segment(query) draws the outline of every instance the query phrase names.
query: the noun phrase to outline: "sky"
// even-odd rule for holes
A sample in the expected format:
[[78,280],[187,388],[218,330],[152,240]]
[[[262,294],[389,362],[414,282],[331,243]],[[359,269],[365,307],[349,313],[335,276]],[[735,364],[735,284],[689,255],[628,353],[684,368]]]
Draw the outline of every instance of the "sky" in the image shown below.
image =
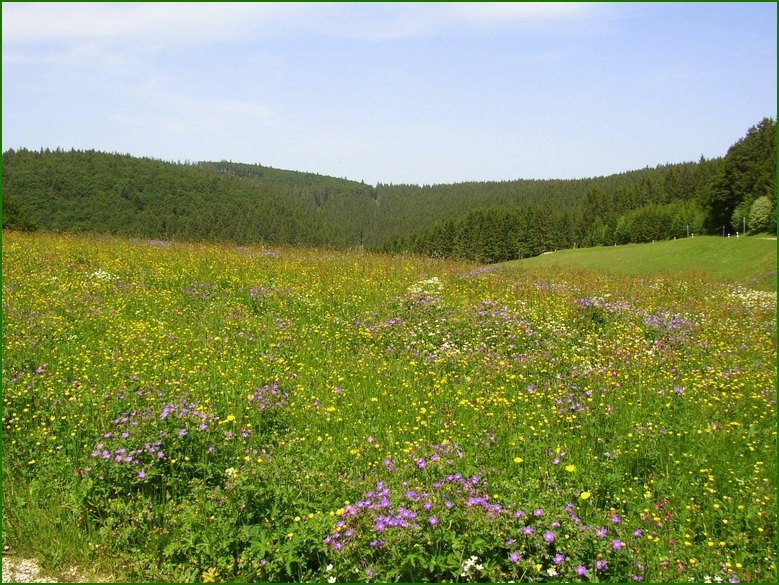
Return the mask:
[[28,3],[2,2],[2,148],[92,149],[174,161],[229,160],[385,184],[594,177],[671,163],[723,156],[729,147],[765,117],[777,118],[777,3]]

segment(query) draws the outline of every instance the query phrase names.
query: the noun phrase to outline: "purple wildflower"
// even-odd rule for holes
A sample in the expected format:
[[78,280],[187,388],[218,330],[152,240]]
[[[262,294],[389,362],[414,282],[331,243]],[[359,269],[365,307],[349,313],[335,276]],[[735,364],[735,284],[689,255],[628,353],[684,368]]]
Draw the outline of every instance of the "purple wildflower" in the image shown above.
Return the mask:
[[554,542],[555,538],[555,534],[551,531],[545,531],[543,535],[545,541],[548,543]]
[[622,550],[624,546],[623,542],[619,539],[615,539],[611,541],[612,548],[615,550]]
[[427,521],[432,526],[433,526],[437,525],[439,522],[438,518],[434,516],[430,516]]
[[520,560],[520,556],[517,552],[513,552],[509,554],[509,559],[512,563],[516,564]]
[[587,567],[583,565],[578,565],[576,568],[576,572],[578,576],[582,577],[586,575]]

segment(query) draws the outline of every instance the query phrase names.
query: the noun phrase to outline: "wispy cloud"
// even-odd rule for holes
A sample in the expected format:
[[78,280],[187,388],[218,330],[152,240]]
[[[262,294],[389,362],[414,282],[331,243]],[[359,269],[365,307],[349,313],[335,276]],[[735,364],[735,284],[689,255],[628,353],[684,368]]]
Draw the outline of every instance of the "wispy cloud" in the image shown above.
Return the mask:
[[160,90],[155,88],[148,87],[137,90],[129,103],[138,111],[147,112],[142,116],[126,112],[114,115],[114,121],[126,124],[163,128],[185,134],[189,134],[194,131],[227,132],[239,127],[254,126],[266,126],[279,120],[278,115],[271,107],[259,102],[243,100],[216,98],[202,98]]
[[490,23],[532,22],[536,24],[542,21],[576,18],[586,14],[590,14],[598,5],[594,3],[578,2],[480,2],[474,3],[453,4],[450,8],[459,19],[469,22]]
[[594,4],[588,3],[417,3],[192,3],[57,3],[3,3],[3,44],[12,46],[40,42],[66,42],[100,40],[113,44],[131,41],[148,43],[151,48],[187,42],[199,43],[217,40],[229,41],[244,38],[248,35],[281,35],[305,31],[313,34],[349,38],[381,40],[429,35],[469,26],[486,26],[573,19],[592,12]]
[[301,5],[266,3],[145,3],[141,4],[87,3],[56,3],[12,4],[4,3],[3,8],[3,44],[17,44],[47,41],[79,41],[101,39],[114,42],[130,40],[151,42],[157,44],[172,44],[187,41],[201,42],[238,37],[264,26],[271,26],[301,10]]

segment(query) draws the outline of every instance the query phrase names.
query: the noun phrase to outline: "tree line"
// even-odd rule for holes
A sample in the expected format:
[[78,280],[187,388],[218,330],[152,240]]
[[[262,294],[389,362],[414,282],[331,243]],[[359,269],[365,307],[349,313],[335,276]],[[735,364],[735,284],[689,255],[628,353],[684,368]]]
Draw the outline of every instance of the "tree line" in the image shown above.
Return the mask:
[[191,241],[230,241],[238,243],[299,244],[337,248],[357,247],[388,252],[407,252],[491,262],[526,257],[561,248],[644,242],[704,233],[725,235],[739,230],[776,232],[775,157],[776,121],[767,117],[753,127],[720,158],[665,165],[606,176],[575,180],[524,180],[428,185],[375,185],[320,175],[226,161],[183,164],[121,154],[72,150],[8,150],[2,154],[2,213],[4,229],[107,233],[129,236]]

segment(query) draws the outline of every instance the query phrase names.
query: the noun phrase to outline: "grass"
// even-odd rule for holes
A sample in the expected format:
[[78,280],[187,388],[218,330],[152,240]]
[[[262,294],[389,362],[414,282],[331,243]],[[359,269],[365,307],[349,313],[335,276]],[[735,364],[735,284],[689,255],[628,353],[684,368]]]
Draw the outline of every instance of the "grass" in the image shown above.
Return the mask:
[[197,245],[7,232],[3,234],[3,544],[17,554],[35,556],[52,570],[76,563],[134,581],[404,581],[733,581],[772,582],[776,571],[776,294],[674,272],[642,276],[544,267],[515,270],[455,262],[302,249]]
[[553,266],[630,275],[651,275],[655,274],[699,277],[716,280],[733,282],[764,290],[776,290],[777,240],[763,237],[724,237],[704,236],[669,241],[611,247],[584,248],[573,250],[561,250],[554,253],[508,263],[508,265],[539,269]]

